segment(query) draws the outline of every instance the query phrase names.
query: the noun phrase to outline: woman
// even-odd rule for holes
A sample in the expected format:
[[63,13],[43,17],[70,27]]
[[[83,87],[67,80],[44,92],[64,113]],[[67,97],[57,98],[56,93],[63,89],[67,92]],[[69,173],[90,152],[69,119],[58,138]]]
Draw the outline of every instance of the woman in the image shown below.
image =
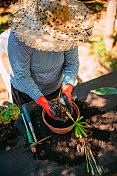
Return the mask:
[[54,118],[55,114],[51,104],[45,97],[53,93],[58,93],[62,85],[62,93],[61,95],[69,109],[71,109],[71,95],[73,88],[78,72],[79,63],[78,56],[78,41],[85,41],[90,34],[91,36],[91,31],[92,25],[89,16],[88,10],[85,6],[75,2],[75,0],[72,1],[68,0],[30,0],[26,1],[21,2],[13,8],[18,9],[12,14],[11,19],[13,24],[8,43],[8,54],[12,70],[11,71],[11,77],[12,91],[14,102],[19,105],[29,102],[33,100],[37,103],[44,108],[48,115]]

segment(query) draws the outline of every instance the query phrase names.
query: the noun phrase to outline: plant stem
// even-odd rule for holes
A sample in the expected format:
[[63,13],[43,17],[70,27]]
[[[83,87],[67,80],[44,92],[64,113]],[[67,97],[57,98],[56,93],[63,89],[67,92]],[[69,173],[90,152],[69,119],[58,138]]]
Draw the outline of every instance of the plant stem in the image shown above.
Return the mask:
[[86,149],[89,162],[91,169],[92,176],[94,176],[94,171],[92,166],[91,159],[90,155],[87,149]]
[[95,164],[97,170],[100,176],[101,176],[101,173],[100,172],[97,164],[93,154],[91,150],[91,148],[89,151],[92,158]]
[[75,122],[72,116],[70,116],[72,115],[68,113],[68,112],[66,112],[70,119],[75,123]]
[[87,171],[89,174],[89,169],[88,158],[86,150],[86,145],[85,148],[85,153],[87,166]]

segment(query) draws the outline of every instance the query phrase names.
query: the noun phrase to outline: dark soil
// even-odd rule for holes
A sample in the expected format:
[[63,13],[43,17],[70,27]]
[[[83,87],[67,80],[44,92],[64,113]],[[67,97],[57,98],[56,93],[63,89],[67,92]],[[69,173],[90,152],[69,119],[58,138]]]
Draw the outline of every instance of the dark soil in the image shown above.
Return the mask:
[[[37,146],[37,156],[39,160],[47,160],[54,161],[65,166],[71,166],[80,164],[85,161],[85,156],[83,151],[76,150],[78,145],[82,145],[79,141],[75,136],[74,129],[68,133],[63,135],[56,134],[51,131],[50,130],[43,122],[41,112],[42,114],[42,108],[38,107],[35,107],[30,113],[30,115],[33,125],[37,139],[40,140],[48,136],[52,136],[50,138],[46,140],[41,144]],[[109,140],[110,133],[109,130],[112,126],[109,120],[111,120],[106,117],[106,113],[101,111],[94,107],[90,107],[87,103],[79,101],[74,102],[76,103],[79,108],[81,116],[84,116],[84,121],[88,122],[88,141],[91,145],[91,148],[93,153],[95,157],[96,158],[100,150]],[[25,140],[26,143],[27,141],[26,135],[25,131],[25,128],[22,120],[20,116],[19,118],[15,124],[15,128],[18,129],[18,130]],[[6,140],[6,136],[4,134],[4,140],[2,136],[2,141]],[[2,133],[1,135],[0,133],[0,141],[1,139]],[[6,134],[7,134],[7,130],[6,129]],[[12,129],[11,132],[12,134]]]
[[[66,128],[72,125],[73,123],[73,122],[69,117],[67,121],[67,117],[66,119],[64,118],[63,120],[65,121],[56,120],[52,118],[49,117],[47,113],[45,115],[45,119],[47,123],[54,127],[59,128]],[[73,107],[73,112],[72,117],[75,121],[77,118],[77,114],[75,109]],[[62,119],[62,117],[58,117],[61,119]],[[66,114],[65,114],[66,116],[68,115]]]
[[4,142],[10,139],[14,133],[15,128],[14,127],[14,121],[10,121],[12,122],[8,124],[5,124],[1,123],[0,126],[0,145],[3,141]]

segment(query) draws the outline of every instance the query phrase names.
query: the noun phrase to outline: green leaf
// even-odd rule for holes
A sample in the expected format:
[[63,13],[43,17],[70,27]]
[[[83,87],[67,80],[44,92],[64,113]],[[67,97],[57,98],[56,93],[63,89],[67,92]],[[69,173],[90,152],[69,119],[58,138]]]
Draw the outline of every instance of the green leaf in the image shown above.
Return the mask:
[[83,125],[80,123],[77,124],[84,128],[87,128],[86,125]]
[[3,111],[1,114],[1,118],[4,122],[4,120],[8,120],[10,117],[11,119],[11,117],[10,113],[9,115],[7,111]]
[[86,158],[87,170],[88,174],[89,173],[89,169],[88,158],[86,148],[85,146],[85,154]]
[[7,102],[6,104],[9,108],[12,107],[17,107],[17,105],[10,102]]
[[70,131],[74,128],[75,124],[74,124],[67,130]]
[[0,113],[6,109],[8,109],[6,107],[2,106],[0,106]]
[[79,128],[79,129],[84,136],[87,137],[87,135],[84,130],[80,127]]
[[88,154],[89,162],[91,170],[92,176],[94,176],[94,172],[93,167],[91,162],[91,158],[90,154]]
[[74,127],[76,124],[75,123],[67,130],[71,131]]
[[11,119],[10,116],[6,121],[5,119],[3,120],[4,124],[6,124],[10,123]]
[[12,116],[18,115],[20,112],[19,108],[17,107],[11,107],[7,109],[7,113]]
[[79,135],[77,127],[78,128],[76,125],[75,130],[75,135],[78,139]]
[[97,170],[100,176],[101,176],[101,173],[100,172],[97,164],[92,152],[90,148],[90,154],[93,160]]
[[72,116],[70,116],[72,115],[66,112],[70,119],[75,123],[75,122]]
[[82,138],[82,135],[79,129],[79,126],[76,126],[75,129],[75,133],[76,137]]
[[80,122],[77,124],[86,124],[86,122]]
[[92,92],[99,95],[104,95],[117,94],[117,89],[116,88],[106,87],[102,87],[104,88],[100,88],[92,90],[90,91]]
[[78,122],[84,117],[82,116],[80,117],[79,118],[77,122]]
[[84,129],[88,127],[78,124],[76,125],[80,127],[85,131],[86,131],[88,130]]

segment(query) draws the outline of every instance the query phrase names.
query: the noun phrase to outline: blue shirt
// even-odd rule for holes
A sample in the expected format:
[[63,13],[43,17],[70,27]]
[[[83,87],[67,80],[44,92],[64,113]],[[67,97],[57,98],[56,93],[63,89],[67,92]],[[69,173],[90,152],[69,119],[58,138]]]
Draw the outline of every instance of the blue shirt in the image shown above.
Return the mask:
[[58,52],[40,51],[25,45],[26,44],[20,41],[16,38],[14,33],[11,30],[10,35],[8,41],[8,55],[11,67],[10,76],[13,87],[24,93],[28,94],[30,97],[36,101],[39,97],[44,95],[48,95],[53,92],[60,88],[62,84],[70,84],[74,86],[75,81],[78,73],[79,62],[78,57],[78,48],[76,48],[66,51],[62,52]]

